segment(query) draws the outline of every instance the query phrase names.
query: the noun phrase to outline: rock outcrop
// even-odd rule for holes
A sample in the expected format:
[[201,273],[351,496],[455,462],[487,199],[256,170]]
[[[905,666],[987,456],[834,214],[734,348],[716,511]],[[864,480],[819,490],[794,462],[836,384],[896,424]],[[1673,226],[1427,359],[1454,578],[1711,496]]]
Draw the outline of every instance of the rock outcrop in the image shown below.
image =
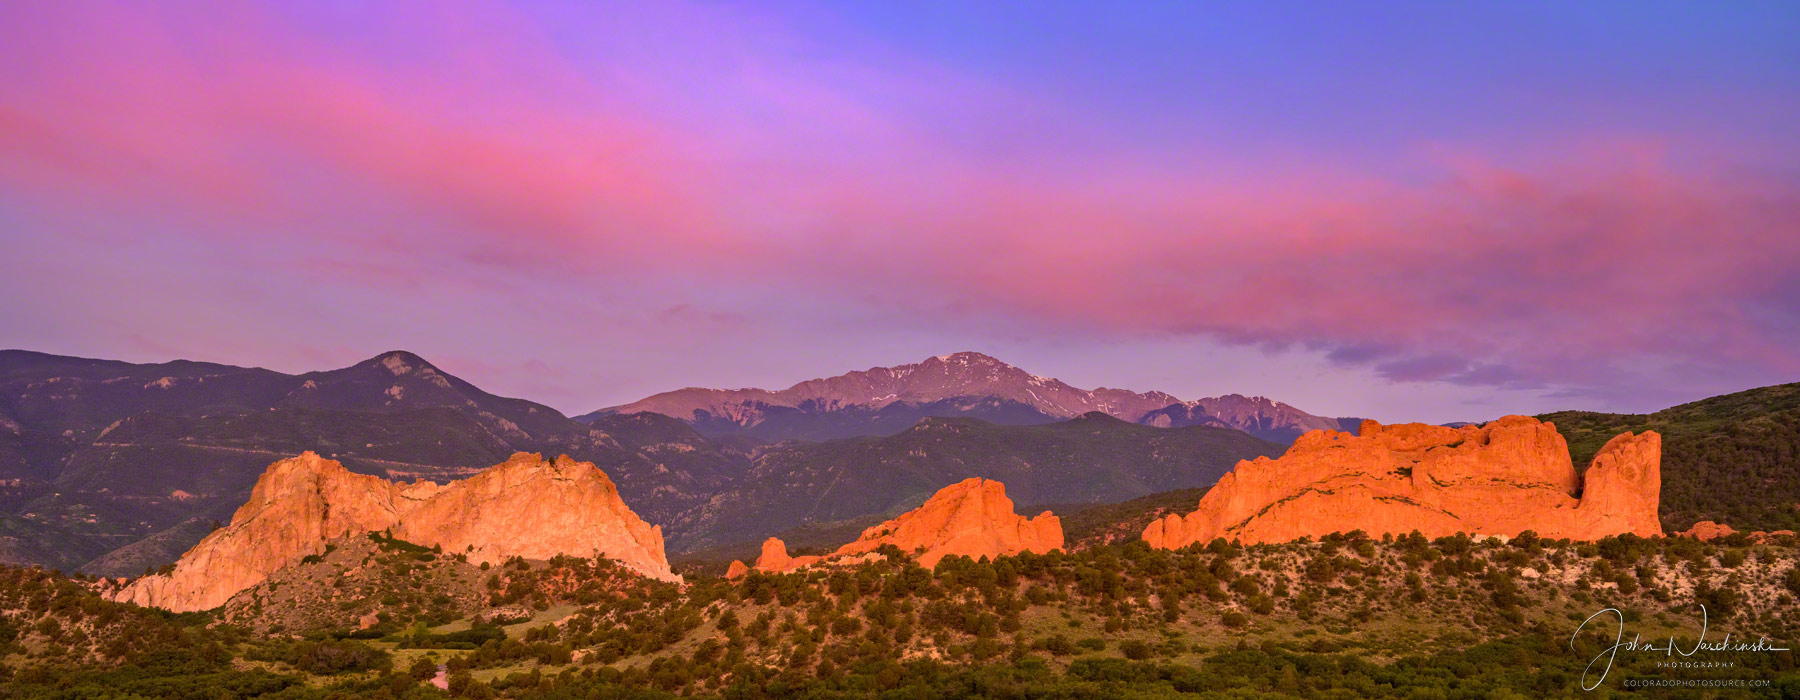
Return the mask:
[[[1045,553],[1065,546],[1059,518],[1047,510],[1033,519],[1017,515],[1002,483],[974,477],[939,490],[920,507],[865,530],[858,539],[825,556],[790,557],[782,540],[771,537],[764,544],[753,570],[771,573],[789,571],[820,563],[852,563],[875,558],[878,549],[891,544],[929,568],[948,555],[991,558],[1023,552]],[[730,571],[745,575],[750,568],[734,561]]]
[[1697,522],[1687,530],[1677,533],[1678,536],[1683,536],[1704,541],[1708,541],[1725,538],[1735,534],[1736,530],[1729,525],[1708,520],[1703,520]]
[[1643,536],[1662,535],[1657,513],[1660,485],[1660,436],[1654,432],[1617,435],[1601,449],[1583,476],[1574,471],[1566,442],[1552,424],[1521,416],[1508,416],[1482,426],[1447,427],[1419,424],[1386,426],[1366,420],[1356,434],[1328,430],[1306,433],[1281,458],[1242,461],[1201,499],[1197,512],[1170,516],[1149,524],[1142,537],[1153,546],[1172,549],[1220,538],[1254,545],[1359,530],[1375,536],[1419,531],[1430,538],[1463,533],[1511,536],[1530,529],[1544,537],[1589,540],[1628,532]]
[[938,491],[919,508],[864,531],[859,539],[838,549],[834,556],[850,556],[871,552],[891,543],[929,568],[946,555],[961,555],[976,558],[1015,554],[1024,551],[1043,553],[1064,547],[1064,539],[1059,519],[1048,510],[1031,519],[1018,515],[1001,482],[972,477]]
[[[1689,537],[1703,541],[1710,541],[1730,537],[1738,532],[1728,524],[1720,523],[1709,520],[1703,520],[1697,522],[1687,530],[1675,534],[1679,536]],[[1768,532],[1760,531],[1753,531],[1746,533],[1750,541],[1760,543],[1779,537],[1794,537],[1796,532],[1789,530],[1777,530]]]
[[1232,428],[1281,445],[1290,444],[1301,435],[1312,430],[1348,430],[1359,424],[1360,420],[1314,416],[1282,402],[1259,396],[1248,397],[1236,394],[1187,401],[1148,412],[1135,422],[1161,427],[1180,427],[1194,425],[1209,425]]
[[660,528],[642,521],[624,504],[611,480],[593,464],[523,453],[467,479],[442,485],[424,481],[406,484],[349,472],[339,463],[309,452],[271,465],[255,484],[249,501],[238,509],[227,527],[213,532],[181,557],[170,573],[142,577],[114,594],[114,599],[179,611],[206,610],[220,605],[236,593],[259,583],[270,574],[309,555],[322,553],[331,540],[378,531],[419,545],[441,547],[446,554],[462,554],[475,563],[499,563],[514,556],[542,560],[558,555],[607,557],[640,574],[661,580],[678,581],[666,561]]
[[754,565],[755,570],[772,573],[796,570],[819,562],[826,557],[812,555],[797,557],[792,557],[788,554],[784,540],[770,536],[762,545],[760,554]]

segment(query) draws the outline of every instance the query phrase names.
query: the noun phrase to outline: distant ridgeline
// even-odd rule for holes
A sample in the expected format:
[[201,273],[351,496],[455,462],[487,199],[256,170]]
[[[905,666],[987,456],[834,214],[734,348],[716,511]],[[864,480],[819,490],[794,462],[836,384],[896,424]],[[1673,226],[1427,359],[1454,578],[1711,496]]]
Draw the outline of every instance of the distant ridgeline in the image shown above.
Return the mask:
[[[336,371],[295,374],[196,362],[128,363],[0,350],[0,560],[124,577],[166,565],[233,516],[269,463],[312,450],[352,471],[391,480],[427,479],[437,483],[466,478],[521,451],[570,456],[606,470],[634,511],[663,528],[670,553],[751,541],[801,526],[864,516],[890,516],[922,503],[935,490],[973,476],[1005,480],[1026,505],[1110,502],[1211,483],[1240,459],[1281,452],[1279,446],[1219,425],[1153,428],[1097,414],[1044,425],[994,425],[973,419],[929,419],[885,437],[766,446],[744,436],[708,439],[680,420],[654,414],[597,417],[581,424],[542,404],[491,395],[409,353],[387,353]],[[833,498],[818,498],[793,484],[833,484]]]
[[782,390],[685,388],[576,417],[588,422],[604,416],[654,412],[683,420],[710,437],[740,435],[775,441],[791,439],[816,440],[899,433],[926,418],[967,417],[1005,425],[1043,424],[1095,413],[1155,427],[1214,426],[1244,431],[1261,439],[1286,445],[1305,432],[1321,429],[1353,430],[1360,419],[1320,417],[1268,398],[1229,395],[1184,402],[1165,392],[1137,392],[1115,388],[1080,389],[1053,378],[1039,376],[978,352],[961,352],[892,367],[877,367],[833,377],[804,381]]
[[[1107,389],[1080,390],[971,352],[808,382],[778,393],[777,403],[806,394],[800,406],[760,413],[755,426],[824,426],[843,419],[895,433],[816,442],[761,443],[746,426],[709,439],[687,420],[651,412],[602,412],[577,422],[542,404],[491,395],[407,352],[387,353],[343,369],[292,375],[267,370],[182,361],[149,365],[0,350],[0,563],[33,564],[114,576],[130,576],[171,563],[238,511],[268,464],[311,450],[351,471],[400,482],[422,479],[441,484],[470,477],[520,451],[567,456],[605,471],[636,515],[662,528],[668,552],[678,558],[742,545],[745,557],[766,537],[805,531],[850,533],[915,508],[940,489],[975,476],[1001,481],[1023,509],[1052,506],[1083,534],[1105,532],[1104,541],[1134,540],[1146,517],[1120,504],[1138,499],[1166,512],[1169,492],[1210,486],[1242,460],[1280,456],[1285,446],[1255,436],[1290,440],[1304,430],[1335,430],[1345,422],[1303,414],[1280,402],[1232,396],[1154,407],[1168,395]],[[1660,520],[1667,532],[1712,519],[1749,532],[1800,528],[1800,384],[1736,393],[1640,417],[1570,412],[1547,415],[1568,436],[1577,472],[1616,434],[1652,430],[1664,436]],[[1037,417],[1022,421],[988,408],[1029,404]],[[862,423],[870,411],[910,413],[897,423]],[[717,392],[663,394],[719,400]],[[1199,499],[1191,496],[1175,513],[1187,514]],[[1104,512],[1113,521],[1087,522]]]
[[[743,436],[708,439],[680,420],[652,413],[601,416],[580,424],[541,404],[490,395],[409,353],[394,351],[340,370],[291,375],[259,369],[190,362],[145,365],[0,350],[0,562],[41,565],[125,577],[169,564],[239,509],[268,463],[315,450],[355,473],[402,481],[422,478],[439,484],[468,477],[519,452],[567,455],[605,470],[637,514],[662,526],[671,553],[761,539],[796,527],[868,516],[888,517],[918,505],[937,489],[974,476],[1004,480],[1023,504],[1107,503],[1209,484],[1240,459],[1279,453],[1281,448],[1240,431],[1205,425],[1165,429],[1136,425],[1097,413],[1040,425],[999,425],[968,418],[929,418],[887,437],[764,445]],[[811,491],[828,486],[833,498],[817,499]]]

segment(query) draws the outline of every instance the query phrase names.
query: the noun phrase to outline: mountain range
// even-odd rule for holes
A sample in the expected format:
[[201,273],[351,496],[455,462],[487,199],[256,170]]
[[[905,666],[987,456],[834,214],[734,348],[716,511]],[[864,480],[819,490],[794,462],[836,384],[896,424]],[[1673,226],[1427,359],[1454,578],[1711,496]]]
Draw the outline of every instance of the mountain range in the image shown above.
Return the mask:
[[[0,353],[0,540],[0,560],[123,575],[167,563],[232,514],[268,463],[311,450],[342,462],[351,471],[392,479],[444,481],[466,477],[517,452],[578,455],[614,473],[667,474],[667,478],[633,484],[646,490],[678,488],[684,478],[706,479],[726,466],[716,452],[646,456],[634,448],[644,440],[579,424],[543,404],[491,395],[407,352],[389,352],[343,369],[292,375],[266,370],[196,362],[138,364],[6,350]],[[673,510],[668,500],[646,492],[642,500]]]
[[1329,418],[1312,415],[1279,401],[1236,394],[1185,402],[1163,391],[1139,392],[1116,388],[1079,389],[1053,378],[1038,376],[981,353],[961,352],[892,367],[881,367],[801,382],[783,390],[684,388],[576,417],[578,421],[591,421],[606,415],[654,413],[678,418],[708,436],[747,435],[766,440],[802,439],[815,440],[898,433],[929,417],[970,417],[1007,425],[1045,424],[1096,411],[1129,422],[1165,427],[1205,425],[1238,429],[1268,441],[1286,444],[1307,431],[1318,429],[1354,430],[1361,418]]
[[[1021,411],[957,410],[957,419],[938,419],[917,404],[879,403],[896,434],[839,440],[766,442],[753,432],[707,436],[687,422],[652,412],[611,412],[572,420],[546,405],[489,394],[408,352],[390,352],[338,370],[300,374],[188,361],[141,365],[13,350],[0,352],[0,562],[32,563],[109,575],[134,574],[166,564],[229,518],[268,463],[312,450],[356,472],[390,479],[444,482],[467,477],[520,451],[569,456],[595,464],[617,479],[621,493],[644,518],[664,526],[672,553],[761,537],[806,524],[894,512],[917,505],[933,490],[972,476],[1004,478],[1023,503],[1105,503],[1210,483],[1239,459],[1279,453],[1280,446],[1210,423],[1164,430],[1115,419],[1097,409],[1132,412],[1164,399],[1159,395],[1106,390],[1086,393],[971,353],[936,359],[921,377],[936,385],[936,406],[1014,406]],[[1036,380],[1055,403],[1017,401],[1013,379]],[[812,383],[816,397],[844,383],[835,378]],[[1094,407],[1063,422],[1060,413]],[[827,422],[856,412],[831,411]],[[971,382],[959,395],[951,381]],[[807,497],[824,488],[831,498]]]
[[[1308,415],[1278,401],[1234,396],[1180,403],[1167,393],[1077,389],[971,352],[803,383],[783,392],[684,390],[572,419],[547,406],[488,393],[407,352],[389,352],[341,369],[300,374],[188,361],[141,364],[0,350],[0,561],[124,576],[167,564],[227,520],[269,463],[312,450],[361,474],[442,483],[468,477],[519,452],[570,456],[606,471],[637,514],[662,527],[674,558],[713,551],[775,535],[880,519],[918,505],[933,491],[973,476],[1002,480],[1023,508],[1104,505],[1210,484],[1239,460],[1281,454],[1290,436],[1306,430],[1343,428],[1342,420]],[[1645,415],[1568,412],[1544,415],[1566,432],[1575,463],[1584,466],[1608,435],[1651,428],[1665,435],[1663,528],[1676,532],[1707,518],[1745,529],[1794,529],[1800,522],[1793,456],[1800,447],[1800,385],[1782,385],[1717,397]]]

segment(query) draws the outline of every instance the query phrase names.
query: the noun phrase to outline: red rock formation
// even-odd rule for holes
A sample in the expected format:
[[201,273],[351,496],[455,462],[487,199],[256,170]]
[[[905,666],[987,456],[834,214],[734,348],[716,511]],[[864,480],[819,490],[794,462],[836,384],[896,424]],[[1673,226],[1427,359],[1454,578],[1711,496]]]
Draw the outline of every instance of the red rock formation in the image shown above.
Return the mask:
[[116,595],[119,600],[183,611],[214,608],[238,591],[258,583],[271,572],[303,556],[322,552],[324,542],[353,534],[389,528],[402,504],[428,498],[440,487],[427,481],[405,486],[373,476],[350,473],[337,464],[309,452],[295,458],[276,462],[259,478],[248,501],[235,512],[231,526],[213,532],[182,556],[172,574],[142,577]]
[[1015,514],[1013,502],[1006,496],[1004,484],[980,478],[971,478],[940,490],[919,508],[864,531],[859,539],[838,549],[835,556],[850,556],[874,551],[883,545],[893,544],[902,551],[916,556],[922,565],[929,567],[945,556],[993,557],[1027,551],[1042,553],[1063,547],[1064,541],[1059,519],[1048,510],[1031,519]]
[[652,577],[674,580],[666,559],[660,528],[644,522],[624,503],[615,484],[596,466],[563,456],[549,462],[534,454],[516,454],[505,463],[445,487],[436,495],[404,515],[393,531],[395,537],[429,546],[441,545],[447,553],[465,552],[471,562],[499,562],[515,556],[531,559],[548,559],[557,555],[606,556]]
[[1661,439],[1658,433],[1647,431],[1641,434],[1623,433],[1610,439],[1595,456],[1589,468],[1581,477],[1580,507],[1586,517],[1580,518],[1572,525],[1581,535],[1562,535],[1575,539],[1596,539],[1608,535],[1629,532],[1643,536],[1659,536],[1663,534],[1659,517]]
[[[1707,541],[1722,539],[1733,535],[1738,532],[1729,525],[1708,520],[1703,520],[1697,522],[1687,530],[1676,535]],[[1795,532],[1790,530],[1766,531],[1753,531],[1746,534],[1752,542],[1761,543],[1777,537],[1790,537],[1795,536]]]
[[1365,420],[1357,435],[1329,430],[1306,433],[1280,458],[1242,461],[1200,500],[1198,511],[1185,516],[1171,515],[1149,524],[1142,537],[1153,546],[1172,549],[1221,537],[1248,543],[1269,543],[1360,529],[1373,535],[1419,531],[1430,537],[1465,533],[1510,536],[1530,529],[1545,537],[1589,540],[1627,532],[1649,537],[1663,534],[1656,514],[1660,488],[1660,436],[1653,432],[1618,435],[1599,451],[1585,477],[1575,474],[1566,443],[1552,424],[1521,416],[1508,416],[1483,426],[1446,427],[1418,424],[1387,426]]
[[542,560],[559,554],[608,557],[645,576],[678,582],[665,557],[660,528],[645,523],[625,506],[612,482],[596,466],[561,457],[549,462],[538,455],[521,453],[473,477],[441,486],[428,482],[403,484],[349,472],[340,464],[310,452],[274,463],[259,479],[248,502],[236,511],[229,526],[212,533],[179,559],[172,573],[142,577],[113,595],[114,599],[179,611],[211,609],[306,555],[322,553],[328,541],[375,531],[388,531],[396,538],[465,555],[473,563],[498,563],[515,556]]
[[758,569],[766,571],[778,571],[792,568],[793,559],[788,555],[784,542],[777,537],[770,537],[762,544],[760,553],[756,563]]
[[1724,538],[1735,534],[1735,529],[1726,524],[1716,522],[1708,520],[1704,520],[1696,523],[1687,530],[1679,533],[1678,536],[1683,536],[1705,541]]
[[798,569],[821,561],[825,557],[813,556],[790,557],[786,549],[785,543],[778,538],[770,537],[763,543],[760,554],[755,565],[756,570],[766,572],[780,572]]
[[918,508],[864,531],[857,541],[844,545],[830,555],[790,557],[782,540],[771,537],[764,544],[754,570],[773,573],[793,570],[818,563],[848,563],[873,559],[875,550],[891,543],[929,568],[946,556],[995,557],[1025,552],[1045,553],[1063,547],[1064,541],[1059,519],[1048,510],[1033,519],[1017,515],[1002,483],[976,477],[943,488]]

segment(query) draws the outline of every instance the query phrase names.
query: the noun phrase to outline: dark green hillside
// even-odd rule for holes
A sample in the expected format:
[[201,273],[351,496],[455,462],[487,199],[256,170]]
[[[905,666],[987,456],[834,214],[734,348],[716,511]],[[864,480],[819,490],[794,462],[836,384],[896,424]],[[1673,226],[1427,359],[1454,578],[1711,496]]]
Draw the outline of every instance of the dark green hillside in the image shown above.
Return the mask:
[[997,425],[974,419],[928,418],[900,435],[812,443],[784,442],[761,450],[746,475],[694,514],[694,520],[676,524],[686,536],[676,548],[685,551],[759,539],[802,525],[826,523],[871,515],[892,515],[917,506],[940,488],[973,476],[1004,482],[1010,499],[1033,515],[1045,504],[1090,504],[1118,502],[1161,492],[1210,484],[1244,458],[1279,454],[1284,448],[1235,430],[1203,426],[1164,429],[1130,423],[1095,412],[1068,421],[1034,426]]
[[218,526],[228,521],[228,517],[214,519],[196,517],[187,520],[125,546],[112,550],[81,565],[78,570],[97,576],[136,576],[174,561]]
[[[1185,514],[1192,511],[1209,487],[1200,487],[1161,492],[1117,503],[1019,504],[1018,512],[1035,514],[1047,509],[1058,515],[1070,550],[1111,544],[1125,544],[1139,539],[1144,528],[1154,519],[1173,513]],[[790,555],[823,554],[854,540],[866,529],[881,522],[883,517],[871,515],[836,521],[812,523],[774,533],[786,545]],[[675,564],[679,573],[719,575],[733,559],[750,563],[760,554],[761,540],[745,540],[724,545],[685,552]]]
[[1185,515],[1195,510],[1200,500],[1209,489],[1211,485],[1203,487],[1178,489],[1154,494],[1118,503],[1084,506],[1066,509],[1053,508],[1060,516],[1065,535],[1065,541],[1073,548],[1128,542],[1139,539],[1144,529],[1154,520],[1170,514]]
[[601,417],[588,427],[603,438],[595,448],[582,452],[570,452],[571,456],[594,462],[617,484],[626,503],[645,520],[661,526],[671,553],[683,546],[700,512],[706,510],[717,493],[733,489],[737,479],[750,467],[748,450],[711,441],[682,421],[658,414],[642,413]]
[[1800,530],[1800,383],[1759,388],[1685,404],[1647,415],[1565,411],[1538,416],[1555,423],[1568,442],[1578,469],[1585,469],[1595,453],[1610,438],[1623,431],[1657,430],[1664,436],[1661,511],[1664,530],[1682,531],[1701,519],[1724,522],[1740,530]]
[[[863,531],[882,522],[884,518],[878,515],[869,515],[843,520],[808,524],[776,532],[772,536],[781,539],[791,556],[829,553],[846,543],[856,540]],[[752,564],[760,554],[763,539],[746,539],[716,546],[686,551],[670,562],[676,573],[686,576],[703,575],[718,576],[726,572],[731,561],[736,560]]]
[[121,418],[148,411],[178,415],[201,415],[259,410],[284,397],[298,383],[293,377],[268,370],[180,360],[157,364],[140,364],[52,355],[20,350],[0,350],[0,403],[20,429],[79,434],[96,431]]

